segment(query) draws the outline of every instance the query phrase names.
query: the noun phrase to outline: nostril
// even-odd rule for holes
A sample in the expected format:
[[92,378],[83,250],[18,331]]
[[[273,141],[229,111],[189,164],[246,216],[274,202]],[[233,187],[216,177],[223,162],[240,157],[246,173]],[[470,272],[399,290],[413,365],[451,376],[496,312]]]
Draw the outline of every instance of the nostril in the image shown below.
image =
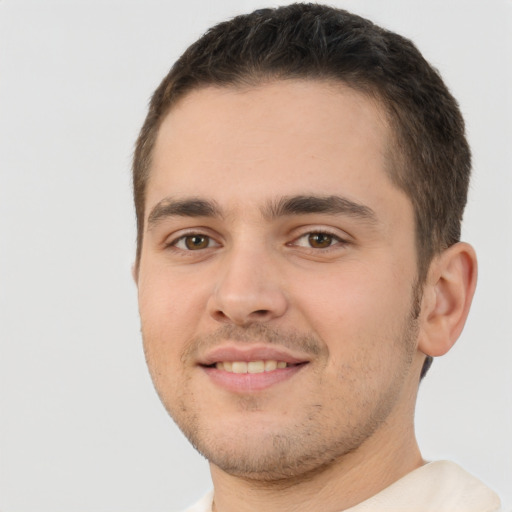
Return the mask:
[[217,286],[214,292],[209,299],[208,304],[208,313],[216,322],[227,323],[231,322],[240,325],[245,325],[255,322],[266,322],[283,315],[287,308],[287,301],[279,288],[267,284],[264,288],[259,288],[255,286],[248,286],[237,283],[238,288],[230,288],[229,283],[222,286]]
[[221,322],[225,321],[229,321],[229,317],[222,311],[218,310],[214,312],[213,311],[213,316],[217,321],[221,321]]

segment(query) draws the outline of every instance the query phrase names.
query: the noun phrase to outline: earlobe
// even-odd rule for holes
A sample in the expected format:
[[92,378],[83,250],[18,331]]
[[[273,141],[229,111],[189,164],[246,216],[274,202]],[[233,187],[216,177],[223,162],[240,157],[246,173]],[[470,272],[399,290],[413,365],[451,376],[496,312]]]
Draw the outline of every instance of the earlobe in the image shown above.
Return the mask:
[[429,356],[440,356],[449,351],[456,341],[461,333],[468,315],[476,285],[477,277],[477,264],[476,255],[473,248],[467,243],[459,242],[448,248],[435,258],[431,265],[425,286],[422,303],[421,324],[421,333],[418,343],[419,350]]

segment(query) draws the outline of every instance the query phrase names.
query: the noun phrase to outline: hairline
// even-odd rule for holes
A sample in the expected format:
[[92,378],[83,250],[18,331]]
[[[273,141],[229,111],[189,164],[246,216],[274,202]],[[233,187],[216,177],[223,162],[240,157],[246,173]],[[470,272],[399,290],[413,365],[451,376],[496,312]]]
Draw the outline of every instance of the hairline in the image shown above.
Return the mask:
[[[243,92],[279,82],[292,81],[319,83],[331,88],[335,92],[339,91],[340,85],[372,102],[387,133],[383,155],[384,169],[392,185],[403,192],[412,205],[414,214],[415,241],[418,275],[420,285],[425,281],[428,268],[433,257],[432,251],[424,255],[429,244],[421,232],[419,221],[419,206],[415,204],[414,197],[402,184],[401,176],[406,170],[407,165],[413,165],[408,155],[398,149],[401,145],[400,124],[391,111],[389,102],[374,84],[370,84],[365,87],[357,86],[349,81],[337,76],[330,75],[326,73],[293,76],[283,73],[258,73],[254,71],[237,76],[234,80],[221,83],[205,80],[180,91],[174,95],[150,131],[146,144],[149,143],[149,149],[143,169],[142,191],[143,209],[139,223],[135,268],[139,267],[142,250],[147,209],[146,198],[146,193],[151,174],[152,162],[155,148],[162,125],[172,110],[176,108],[194,92],[212,88],[221,90],[225,89]],[[445,248],[439,248],[438,252]]]

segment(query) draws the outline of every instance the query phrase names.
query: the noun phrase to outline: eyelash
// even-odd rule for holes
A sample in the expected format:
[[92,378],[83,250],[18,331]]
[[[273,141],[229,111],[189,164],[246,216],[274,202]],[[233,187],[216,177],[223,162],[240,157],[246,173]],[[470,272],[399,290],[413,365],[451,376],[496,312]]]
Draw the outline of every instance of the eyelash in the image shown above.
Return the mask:
[[[314,229],[300,235],[287,245],[291,246],[302,247],[302,248],[316,253],[321,252],[326,252],[330,250],[334,250],[335,246],[344,246],[348,245],[348,241],[333,233],[327,230],[318,229]],[[325,247],[312,247],[310,244],[312,240],[308,240],[308,245],[298,245],[297,242],[302,239],[309,238],[316,235],[321,235],[327,237],[331,239],[329,244]]]
[[182,253],[188,253],[197,252],[187,247],[179,247],[180,243],[186,244],[187,239],[200,238],[207,239],[208,243],[207,247],[201,247],[197,250],[204,250],[213,248],[221,245],[211,236],[200,232],[199,232],[189,232],[182,235],[174,239],[165,246],[172,250],[180,251]]
[[[326,252],[333,249],[337,246],[346,246],[350,242],[327,230],[316,229],[305,232],[286,244],[289,247],[299,247],[303,250],[311,251],[315,253]],[[212,236],[199,232],[189,232],[182,235],[168,243],[165,247],[184,255],[222,246]],[[310,245],[312,236],[317,236],[319,235],[329,238],[329,244],[325,247],[313,247]],[[192,239],[197,238],[207,239],[207,247],[196,247],[197,251],[186,246],[187,239]],[[296,242],[308,238],[307,245],[301,245]],[[180,244],[185,245],[180,248]]]

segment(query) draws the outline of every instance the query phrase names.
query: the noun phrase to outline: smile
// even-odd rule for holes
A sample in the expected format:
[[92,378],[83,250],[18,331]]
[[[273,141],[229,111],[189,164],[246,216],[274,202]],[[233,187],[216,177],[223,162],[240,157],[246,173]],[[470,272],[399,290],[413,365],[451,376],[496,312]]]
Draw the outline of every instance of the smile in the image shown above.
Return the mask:
[[277,369],[282,369],[288,367],[288,363],[284,361],[270,360],[263,361],[262,359],[257,361],[229,361],[217,362],[215,366],[217,370],[223,370],[230,373],[242,374],[247,373],[254,374],[274,371]]
[[209,351],[197,361],[198,365],[214,384],[229,392],[237,394],[252,393],[265,390],[290,379],[310,365],[310,360],[307,354],[297,353],[285,348],[263,343],[257,343],[245,345],[228,341],[216,347]]

